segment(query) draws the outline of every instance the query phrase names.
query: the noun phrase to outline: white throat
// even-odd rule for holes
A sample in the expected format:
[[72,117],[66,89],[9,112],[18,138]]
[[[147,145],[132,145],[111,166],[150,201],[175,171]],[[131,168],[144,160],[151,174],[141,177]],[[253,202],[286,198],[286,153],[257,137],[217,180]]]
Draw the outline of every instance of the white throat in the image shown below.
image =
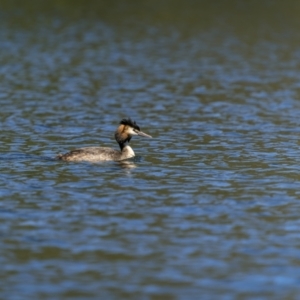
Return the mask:
[[124,159],[134,157],[135,155],[135,154],[132,148],[128,145],[127,145],[123,148],[122,152],[122,156],[124,156]]

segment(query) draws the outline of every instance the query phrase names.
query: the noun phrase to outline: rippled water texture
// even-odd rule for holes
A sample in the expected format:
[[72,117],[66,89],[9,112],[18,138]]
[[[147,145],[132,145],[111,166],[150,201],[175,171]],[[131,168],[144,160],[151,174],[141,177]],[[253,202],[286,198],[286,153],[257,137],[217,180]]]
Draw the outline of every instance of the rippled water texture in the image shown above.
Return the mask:
[[[299,145],[300,123],[300,72],[299,3],[290,1],[284,4],[279,1],[214,1],[111,1],[67,1],[39,2],[32,0],[19,5],[17,1],[4,1],[0,6],[0,77],[1,165],[0,186],[0,299],[9,299],[297,299],[300,294],[300,202],[300,152]],[[135,119],[143,131],[153,136],[152,140],[135,136],[130,143],[138,157],[125,163],[108,162],[96,164],[84,163],[67,163],[54,160],[55,155],[78,147],[100,145],[118,148],[113,135],[120,120],[126,116]]]

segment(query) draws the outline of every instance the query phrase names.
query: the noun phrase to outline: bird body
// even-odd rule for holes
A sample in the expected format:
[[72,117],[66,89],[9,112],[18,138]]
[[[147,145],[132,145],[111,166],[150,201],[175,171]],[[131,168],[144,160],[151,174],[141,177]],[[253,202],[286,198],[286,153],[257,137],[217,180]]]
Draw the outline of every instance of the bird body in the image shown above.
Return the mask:
[[141,131],[139,126],[135,122],[130,119],[123,119],[115,133],[115,138],[119,145],[121,151],[117,150],[107,147],[86,147],[73,150],[65,154],[59,154],[56,158],[60,160],[67,161],[87,161],[91,162],[108,161],[119,161],[131,158],[135,156],[133,149],[127,144],[130,140],[133,135],[138,135],[151,138],[151,136],[146,134]]

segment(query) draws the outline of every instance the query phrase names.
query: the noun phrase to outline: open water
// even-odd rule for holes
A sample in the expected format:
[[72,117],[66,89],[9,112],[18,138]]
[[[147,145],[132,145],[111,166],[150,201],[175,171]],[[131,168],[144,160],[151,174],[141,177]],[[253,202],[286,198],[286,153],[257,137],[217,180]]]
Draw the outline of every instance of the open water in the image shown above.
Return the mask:
[[[230,1],[209,3],[205,1],[129,1],[80,1],[26,2],[21,4],[16,1],[2,4],[0,26],[0,115],[1,133],[0,156],[0,299],[12,300],[37,299],[300,299],[300,142],[300,46],[298,14],[300,5],[291,1],[281,5],[279,1],[238,2]],[[54,160],[55,155],[77,147],[101,145],[118,148],[112,135],[123,117],[134,118],[143,131],[153,136],[152,140],[134,136],[130,144],[138,157],[127,162],[83,163],[67,163]]]

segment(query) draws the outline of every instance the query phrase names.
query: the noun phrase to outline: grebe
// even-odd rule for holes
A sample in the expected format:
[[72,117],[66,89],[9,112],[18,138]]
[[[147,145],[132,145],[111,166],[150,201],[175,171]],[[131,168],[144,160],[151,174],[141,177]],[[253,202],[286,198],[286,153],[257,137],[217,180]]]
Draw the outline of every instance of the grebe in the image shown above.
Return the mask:
[[61,160],[68,161],[88,161],[92,162],[107,161],[119,161],[130,158],[135,156],[135,153],[129,145],[125,145],[127,141],[129,143],[132,136],[137,135],[152,138],[151,136],[146,134],[141,131],[139,127],[134,120],[128,119],[122,119],[118,128],[115,133],[115,138],[118,143],[120,147],[121,151],[106,147],[88,147],[76,149],[69,152],[65,154],[59,154],[56,158]]

